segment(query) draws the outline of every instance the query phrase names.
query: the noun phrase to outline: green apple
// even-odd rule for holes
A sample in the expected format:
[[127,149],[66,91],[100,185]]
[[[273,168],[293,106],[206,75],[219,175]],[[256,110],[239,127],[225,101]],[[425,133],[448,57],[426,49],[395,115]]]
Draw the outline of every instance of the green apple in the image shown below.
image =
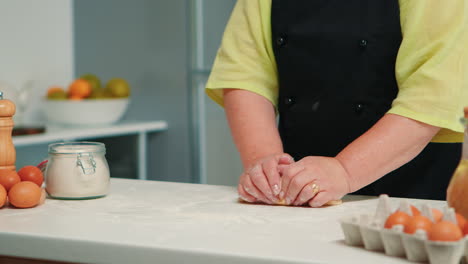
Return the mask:
[[104,91],[107,95],[108,94],[113,97],[120,98],[128,97],[130,94],[131,87],[127,81],[121,78],[114,78],[110,80],[109,80],[106,85]]

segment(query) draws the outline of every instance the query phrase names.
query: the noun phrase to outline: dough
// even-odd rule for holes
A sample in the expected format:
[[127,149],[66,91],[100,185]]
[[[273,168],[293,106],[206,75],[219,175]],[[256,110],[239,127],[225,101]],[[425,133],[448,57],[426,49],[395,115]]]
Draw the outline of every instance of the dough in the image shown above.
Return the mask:
[[[338,205],[342,204],[342,200],[341,199],[339,200],[333,200],[326,203],[321,207],[330,206]],[[284,199],[283,199],[279,201],[278,200],[277,205],[286,205],[286,203]]]
[[344,202],[340,199],[338,200],[333,200],[328,202],[323,206],[333,206],[342,204]]
[[[343,203],[341,199],[339,200],[333,200],[326,203],[321,207],[332,206],[339,205]],[[285,201],[284,199],[277,201],[276,205],[283,206],[287,206]],[[239,202],[246,203],[245,201],[239,198]]]

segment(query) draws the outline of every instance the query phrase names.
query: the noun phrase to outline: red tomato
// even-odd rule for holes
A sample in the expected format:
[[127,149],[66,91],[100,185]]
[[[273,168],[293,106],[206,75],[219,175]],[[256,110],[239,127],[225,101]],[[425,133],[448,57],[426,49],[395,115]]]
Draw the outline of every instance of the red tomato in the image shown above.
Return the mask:
[[410,219],[411,217],[407,214],[401,211],[396,211],[396,212],[390,215],[387,219],[385,223],[384,227],[389,229],[393,227],[395,225],[401,225],[405,226]]
[[413,234],[415,233],[417,229],[422,229],[428,232],[433,224],[433,222],[428,218],[422,215],[418,215],[411,217],[411,218],[407,223],[404,228],[404,232],[409,234]]
[[6,190],[8,192],[12,186],[21,181],[21,180],[16,171],[11,170],[7,169],[0,169],[0,183]]
[[25,166],[18,171],[18,174],[21,179],[21,181],[30,181],[35,183],[40,187],[41,187],[44,179],[43,175],[40,169],[35,166],[29,165],[30,166]]

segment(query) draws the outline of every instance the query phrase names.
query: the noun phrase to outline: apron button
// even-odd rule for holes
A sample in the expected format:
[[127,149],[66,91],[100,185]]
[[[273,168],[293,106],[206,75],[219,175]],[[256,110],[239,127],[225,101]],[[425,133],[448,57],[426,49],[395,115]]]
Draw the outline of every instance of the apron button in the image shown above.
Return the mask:
[[277,45],[281,47],[282,47],[286,46],[287,40],[286,42],[286,38],[285,36],[281,36],[277,38],[276,41]]
[[363,104],[359,103],[355,105],[355,112],[358,114],[362,114],[362,113],[364,110],[365,106]]
[[363,39],[362,38],[359,42],[359,46],[362,48],[366,48],[368,43],[367,44],[367,40]]
[[295,102],[295,100],[291,97],[286,97],[284,100],[285,105],[288,106],[292,106]]

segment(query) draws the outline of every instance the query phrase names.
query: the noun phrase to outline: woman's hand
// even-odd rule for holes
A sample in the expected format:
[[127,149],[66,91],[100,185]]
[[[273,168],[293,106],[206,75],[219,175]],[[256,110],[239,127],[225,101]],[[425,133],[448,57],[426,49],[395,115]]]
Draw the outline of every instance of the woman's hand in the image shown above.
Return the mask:
[[280,166],[280,172],[282,175],[282,187],[280,195],[280,199],[284,199],[287,205],[302,205],[307,203],[312,207],[319,207],[330,201],[338,200],[350,191],[348,180],[348,174],[338,159],[330,157],[310,156],[287,166]]
[[240,177],[238,188],[238,192],[241,199],[247,202],[261,202],[269,204],[274,204],[278,202],[278,198],[281,188],[281,180],[279,172],[279,165],[287,165],[294,162],[293,158],[289,155],[284,153],[267,156],[254,162],[250,167],[246,169]]

